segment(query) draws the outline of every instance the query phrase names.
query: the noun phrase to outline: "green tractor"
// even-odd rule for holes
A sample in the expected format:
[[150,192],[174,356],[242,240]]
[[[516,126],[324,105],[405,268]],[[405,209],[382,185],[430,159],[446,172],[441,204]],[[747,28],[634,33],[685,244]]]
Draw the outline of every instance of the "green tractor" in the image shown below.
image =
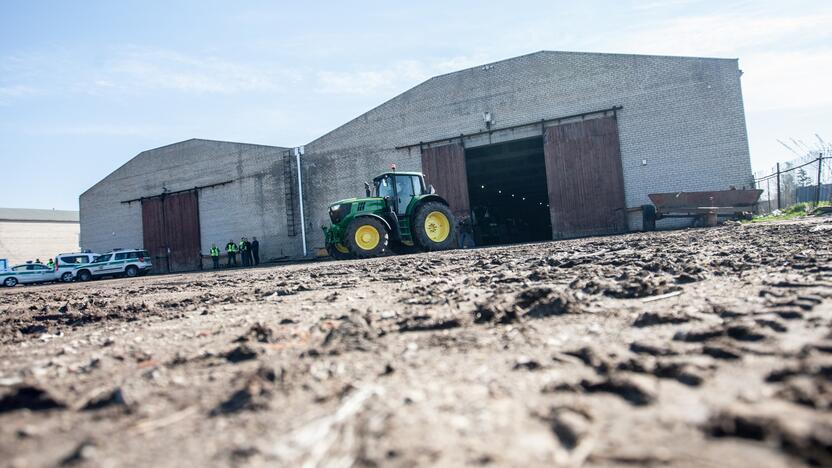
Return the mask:
[[399,254],[417,250],[426,251],[450,250],[455,244],[456,238],[454,217],[446,200],[436,194],[432,186],[426,186],[423,174],[414,172],[395,172],[395,165],[391,171],[373,178],[373,187],[365,182],[366,197],[341,200],[329,205],[330,227],[322,226],[329,255],[336,259],[373,257],[385,254],[389,250]]

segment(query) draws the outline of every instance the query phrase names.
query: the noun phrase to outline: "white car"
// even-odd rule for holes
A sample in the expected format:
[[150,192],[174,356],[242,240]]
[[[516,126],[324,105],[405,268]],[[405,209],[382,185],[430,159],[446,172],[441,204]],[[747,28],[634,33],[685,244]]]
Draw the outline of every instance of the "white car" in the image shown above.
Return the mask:
[[81,265],[75,268],[73,272],[74,278],[83,281],[88,281],[94,278],[99,278],[107,276],[120,276],[135,277],[149,273],[152,268],[152,263],[148,252],[144,250],[134,249],[129,250],[119,250],[97,256],[92,263]]
[[13,287],[19,284],[24,284],[48,282],[56,281],[58,277],[54,269],[39,263],[25,263],[27,264],[15,265],[8,269],[0,271],[0,283],[5,286],[9,287]]
[[82,252],[78,253],[65,253],[56,255],[55,260],[55,268],[57,276],[62,282],[69,282],[73,280],[75,271],[82,265],[92,263],[95,258],[100,255],[96,253],[86,252]]

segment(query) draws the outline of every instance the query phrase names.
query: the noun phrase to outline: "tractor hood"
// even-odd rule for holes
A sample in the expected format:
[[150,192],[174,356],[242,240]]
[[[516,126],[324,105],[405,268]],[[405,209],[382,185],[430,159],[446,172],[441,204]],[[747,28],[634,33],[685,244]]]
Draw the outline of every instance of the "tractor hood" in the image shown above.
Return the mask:
[[340,224],[342,221],[351,219],[351,215],[353,216],[359,212],[380,210],[384,203],[383,199],[376,197],[363,197],[355,198],[343,199],[331,204],[328,210],[329,217],[333,224]]
[[330,209],[337,206],[342,205],[364,202],[376,201],[383,200],[378,197],[362,197],[360,198],[353,198],[343,199],[335,202],[329,205]]

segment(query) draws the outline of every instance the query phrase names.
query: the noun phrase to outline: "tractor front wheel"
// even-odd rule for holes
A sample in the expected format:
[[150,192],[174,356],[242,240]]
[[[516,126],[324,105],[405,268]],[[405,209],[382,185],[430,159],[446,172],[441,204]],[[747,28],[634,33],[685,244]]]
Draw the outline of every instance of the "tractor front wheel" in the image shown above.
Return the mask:
[[446,250],[454,247],[456,242],[455,227],[455,219],[448,206],[438,202],[428,202],[418,207],[413,219],[412,231],[417,244],[423,251],[431,251]]
[[379,256],[385,253],[388,246],[389,239],[389,235],[385,225],[377,219],[369,217],[360,217],[353,220],[348,226],[345,240],[350,252],[359,258],[366,258]]
[[327,246],[327,250],[330,256],[331,257],[336,260],[343,260],[352,258],[349,248],[342,244],[338,243],[336,244],[331,244]]

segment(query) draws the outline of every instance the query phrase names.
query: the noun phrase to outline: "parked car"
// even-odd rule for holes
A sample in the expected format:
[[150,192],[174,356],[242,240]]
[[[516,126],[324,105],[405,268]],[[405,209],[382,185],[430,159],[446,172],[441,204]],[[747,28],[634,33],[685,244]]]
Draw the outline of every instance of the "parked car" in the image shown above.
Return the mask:
[[64,253],[56,255],[55,260],[55,268],[57,276],[61,281],[68,282],[72,281],[74,277],[74,271],[84,264],[92,263],[99,254],[90,252],[81,252],[79,253]]
[[25,284],[49,282],[56,281],[58,277],[54,269],[39,263],[25,263],[27,264],[15,265],[8,269],[0,271],[0,283],[5,286],[9,287],[13,287],[19,284]]
[[88,281],[95,278],[99,278],[109,276],[113,277],[118,276],[135,277],[149,273],[152,268],[151,260],[148,252],[144,250],[134,249],[128,250],[119,250],[96,256],[91,263],[79,266],[73,271],[73,277],[81,281]]

